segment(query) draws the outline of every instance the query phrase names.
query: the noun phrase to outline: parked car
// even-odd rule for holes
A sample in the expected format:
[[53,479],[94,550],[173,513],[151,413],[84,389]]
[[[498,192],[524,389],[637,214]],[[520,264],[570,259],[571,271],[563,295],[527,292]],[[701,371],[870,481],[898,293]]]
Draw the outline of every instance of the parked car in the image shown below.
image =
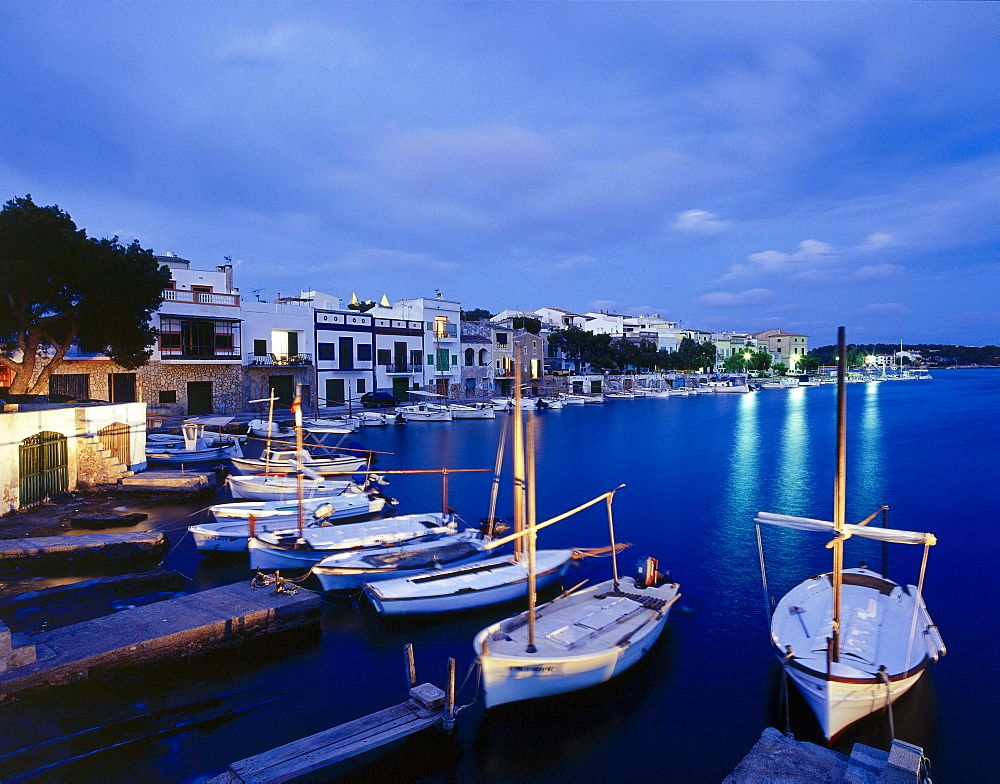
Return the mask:
[[368,408],[388,408],[400,405],[400,401],[388,393],[384,392],[371,392],[363,395],[360,400],[362,406]]

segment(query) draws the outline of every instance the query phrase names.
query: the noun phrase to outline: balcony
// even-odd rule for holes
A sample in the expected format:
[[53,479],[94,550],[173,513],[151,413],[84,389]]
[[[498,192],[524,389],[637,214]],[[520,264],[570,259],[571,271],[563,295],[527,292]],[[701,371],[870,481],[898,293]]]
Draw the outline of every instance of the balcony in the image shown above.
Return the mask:
[[454,324],[449,324],[445,325],[435,325],[433,332],[434,332],[434,337],[439,338],[454,338],[458,337],[458,326]]
[[312,354],[272,354],[246,354],[246,364],[249,366],[259,366],[274,367],[272,366],[297,367],[312,365]]
[[238,294],[232,294],[171,289],[163,289],[163,296],[164,302],[172,302],[236,307],[240,307],[240,299]]
[[420,364],[392,363],[387,365],[383,366],[387,374],[413,374],[422,372],[423,366]]

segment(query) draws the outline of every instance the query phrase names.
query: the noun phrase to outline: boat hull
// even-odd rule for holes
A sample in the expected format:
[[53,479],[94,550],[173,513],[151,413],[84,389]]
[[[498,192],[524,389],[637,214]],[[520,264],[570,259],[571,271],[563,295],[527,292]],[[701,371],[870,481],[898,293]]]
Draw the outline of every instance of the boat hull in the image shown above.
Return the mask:
[[[383,582],[378,585],[365,584],[365,593],[378,612],[384,615],[426,614],[466,610],[514,600],[527,596],[527,570],[524,562],[514,562],[511,556],[498,556],[478,562],[470,574],[451,577],[446,576],[454,570],[447,569],[438,574]],[[541,551],[536,555],[551,562],[540,565],[536,580],[536,588],[541,589],[564,577],[572,560],[572,550],[559,551]],[[475,588],[477,577],[488,571],[493,571],[497,577],[496,584]],[[422,583],[426,590],[418,590],[417,583]]]
[[[509,627],[518,620],[512,619],[495,624],[481,631],[474,640],[474,647],[481,665],[485,707],[490,708],[503,704],[565,693],[595,686],[620,674],[636,663],[649,651],[664,630],[671,605],[678,595],[678,585],[671,584],[655,588],[637,589],[630,577],[621,581],[622,590],[628,594],[663,600],[664,607],[658,611],[644,610],[614,629],[608,638],[609,643],[575,653],[570,649],[560,653],[548,640],[567,629],[580,625],[580,621],[547,634],[543,623],[546,607],[538,609],[537,653],[525,653],[522,638],[526,639],[525,624],[513,631]],[[578,607],[591,603],[610,590],[610,581],[552,603],[557,606],[560,601],[572,602]]]

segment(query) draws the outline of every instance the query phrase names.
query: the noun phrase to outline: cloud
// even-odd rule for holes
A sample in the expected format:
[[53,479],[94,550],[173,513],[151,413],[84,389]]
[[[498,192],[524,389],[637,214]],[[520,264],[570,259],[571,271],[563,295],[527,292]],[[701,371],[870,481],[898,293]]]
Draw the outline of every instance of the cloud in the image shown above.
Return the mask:
[[678,213],[673,227],[676,231],[703,234],[715,234],[725,231],[729,226],[731,222],[727,220],[720,220],[716,214],[701,209],[692,209]]
[[723,309],[765,304],[772,301],[775,296],[775,292],[769,289],[761,288],[753,288],[738,293],[722,292],[716,292],[705,294],[697,298],[698,304],[706,307]]
[[[429,254],[410,252],[394,249],[372,248],[358,248],[345,253],[327,264],[322,268],[348,273],[366,273],[390,271],[396,274],[409,273],[431,273],[438,274],[452,272],[459,268],[458,264],[442,261]],[[312,269],[321,269],[313,264]]]

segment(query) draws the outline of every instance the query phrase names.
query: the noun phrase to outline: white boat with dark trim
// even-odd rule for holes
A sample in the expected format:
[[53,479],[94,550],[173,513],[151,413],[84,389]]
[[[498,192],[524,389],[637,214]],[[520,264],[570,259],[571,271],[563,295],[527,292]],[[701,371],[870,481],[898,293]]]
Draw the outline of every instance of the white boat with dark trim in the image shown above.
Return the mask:
[[303,527],[287,526],[282,530],[259,532],[249,540],[250,568],[275,569],[297,569],[310,568],[328,556],[340,551],[373,548],[421,539],[427,543],[433,538],[458,532],[454,516],[444,513],[422,513],[320,527]]
[[293,474],[304,468],[316,473],[331,472],[329,473],[355,471],[366,465],[367,461],[361,452],[357,455],[340,454],[326,455],[317,457],[304,450],[294,450],[272,451],[260,458],[232,458],[231,462],[236,469],[246,474],[269,473],[278,473]]
[[325,591],[358,590],[363,584],[421,574],[434,574],[447,567],[470,563],[486,556],[484,536],[478,531],[470,529],[457,534],[448,535],[429,541],[407,542],[400,544],[369,549],[353,550],[329,555],[313,567],[312,571]]
[[239,440],[233,436],[223,435],[205,435],[203,424],[185,423],[182,427],[182,434],[178,436],[170,434],[154,434],[148,438],[144,454],[148,463],[173,464],[219,461],[242,456]]
[[464,419],[494,419],[496,416],[496,410],[490,405],[483,403],[478,404],[448,404],[445,408],[450,411],[453,420]]
[[506,703],[560,694],[593,686],[615,677],[639,661],[658,639],[664,628],[672,605],[680,596],[678,584],[671,581],[659,583],[652,579],[656,573],[653,565],[649,580],[637,581],[631,577],[603,582],[590,588],[562,596],[535,609],[488,626],[476,635],[473,645],[482,669],[485,707],[489,708]]
[[256,419],[248,422],[248,433],[256,437],[267,439],[282,438],[290,438],[294,437],[294,427],[271,421]]
[[[937,542],[934,534],[867,526],[881,512],[886,526],[885,506],[858,524],[846,524],[846,348],[843,326],[838,330],[838,373],[834,521],[758,512],[755,523],[826,534],[832,551],[833,571],[803,580],[778,602],[771,617],[772,649],[813,710],[827,739],[833,740],[845,727],[891,704],[910,689],[930,663],[947,653],[942,637],[930,617],[922,597],[929,548]],[[888,543],[923,545],[923,556],[917,585],[901,585],[865,567],[843,569],[845,539],[856,536]],[[766,587],[766,571],[761,540],[758,535],[762,576]]]
[[233,518],[247,520],[251,515],[259,520],[278,517],[291,518],[298,515],[300,506],[305,514],[312,516],[321,506],[328,505],[332,508],[325,517],[332,519],[344,519],[357,518],[378,513],[388,504],[388,498],[370,491],[359,493],[348,492],[332,496],[317,497],[303,500],[291,499],[275,501],[244,501],[219,504],[209,507],[209,511],[216,520],[232,519]]
[[[408,577],[398,577],[364,585],[365,593],[379,613],[387,615],[441,613],[487,606],[524,597],[528,590],[528,566],[525,558],[517,559],[511,554],[488,558],[472,564],[448,567]],[[572,563],[573,550],[542,550],[536,552],[536,577],[538,589],[544,587],[562,578]]]
[[[276,476],[258,475],[231,475],[225,480],[234,499],[265,501],[279,501],[294,500],[298,498],[300,480],[296,477],[286,475]],[[367,482],[357,483],[348,479],[340,480],[334,479],[302,477],[301,482],[302,498],[307,499],[337,495],[344,493],[366,493],[389,483],[383,477],[371,474]]]
[[410,405],[399,406],[395,409],[405,422],[434,421],[452,421],[452,414],[446,407],[431,405],[424,403],[418,403]]

